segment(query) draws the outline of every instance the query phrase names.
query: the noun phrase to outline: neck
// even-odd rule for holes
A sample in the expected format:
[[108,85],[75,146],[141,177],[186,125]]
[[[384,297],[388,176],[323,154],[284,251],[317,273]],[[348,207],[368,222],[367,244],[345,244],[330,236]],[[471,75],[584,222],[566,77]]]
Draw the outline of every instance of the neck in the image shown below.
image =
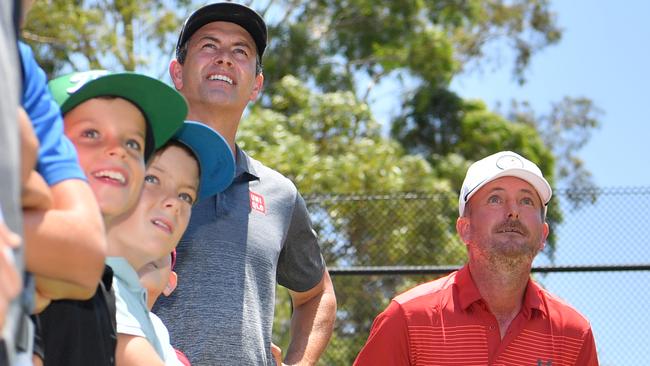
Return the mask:
[[133,251],[126,243],[122,243],[119,238],[111,235],[110,230],[107,235],[108,248],[107,251],[107,256],[112,257],[121,257],[126,259],[133,268],[137,271],[150,261],[141,259],[137,252]]
[[243,112],[243,110],[234,110],[224,107],[215,108],[213,105],[206,108],[194,104],[190,106],[187,119],[203,123],[214,129],[222,135],[226,140],[234,156],[235,154],[235,141],[238,128]]
[[492,263],[481,263],[477,260],[470,260],[469,265],[471,275],[482,297],[498,320],[504,319],[508,319],[512,320],[520,311],[530,274],[530,263],[517,266],[511,266],[506,268]]

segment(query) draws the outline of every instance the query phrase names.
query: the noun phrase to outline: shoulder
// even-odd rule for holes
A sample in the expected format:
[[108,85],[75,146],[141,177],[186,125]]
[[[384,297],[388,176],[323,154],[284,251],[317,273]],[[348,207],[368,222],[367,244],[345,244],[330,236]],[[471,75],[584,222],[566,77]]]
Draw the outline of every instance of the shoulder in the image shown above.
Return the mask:
[[265,201],[272,201],[288,208],[293,206],[300,196],[296,186],[291,180],[276,170],[269,167],[257,160],[244,153],[245,158],[246,156],[249,172],[258,178],[249,185],[250,190],[253,194],[257,194],[263,197]]
[[425,283],[419,285],[395,297],[394,301],[404,307],[409,307],[416,306],[424,301],[425,303],[439,299],[445,296],[452,291],[452,287],[457,272],[453,272],[453,273],[438,279]]
[[585,315],[561,298],[545,289],[540,287],[540,294],[545,302],[549,317],[556,326],[567,331],[574,331],[583,334],[591,330],[591,326],[589,321]]
[[294,183],[288,178],[281,173],[246,154],[245,155],[248,160],[250,166],[259,178],[262,184],[272,184],[294,194],[298,191]]

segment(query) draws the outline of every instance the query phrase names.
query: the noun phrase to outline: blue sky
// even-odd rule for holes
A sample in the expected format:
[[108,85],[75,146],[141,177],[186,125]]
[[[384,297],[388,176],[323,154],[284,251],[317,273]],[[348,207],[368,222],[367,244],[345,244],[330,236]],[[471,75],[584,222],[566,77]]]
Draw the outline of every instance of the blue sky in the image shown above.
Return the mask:
[[[650,1],[636,0],[619,1],[609,0],[567,0],[551,2],[564,33],[561,42],[535,55],[526,74],[528,82],[520,87],[511,78],[511,64],[505,62],[506,56],[501,56],[503,62],[480,72],[470,73],[455,79],[451,87],[463,97],[483,99],[492,108],[499,102],[506,106],[512,98],[529,101],[538,113],[550,111],[550,105],[566,96],[591,98],[605,113],[601,119],[602,124],[579,155],[592,173],[596,185],[602,187],[629,187],[650,186],[650,170],[644,162],[649,150],[648,136],[650,132],[648,109],[650,104],[650,23],[647,18],[650,13]],[[647,288],[650,279],[647,272],[635,273],[568,274],[550,275],[542,279],[544,285],[576,307],[591,320],[596,338],[601,365],[638,365],[650,358],[647,337],[650,321],[643,311],[650,299]],[[650,262],[650,255],[643,240],[650,237],[643,211],[649,206],[642,203],[631,209],[627,207],[596,207],[592,210],[567,214],[564,225],[558,231],[558,258],[561,264],[635,263]],[[585,219],[592,224],[594,232],[582,232]],[[570,234],[590,237],[582,240],[566,239]],[[587,247],[575,248],[576,242]],[[629,235],[633,228],[638,233]],[[593,224],[602,219],[602,225]]]
[[486,70],[470,73],[457,78],[451,86],[463,97],[483,99],[492,108],[500,101],[506,106],[512,98],[529,101],[538,113],[549,111],[551,103],[561,100],[563,96],[589,97],[606,113],[601,117],[602,127],[595,132],[590,142],[580,153],[598,186],[644,186],[650,184],[650,170],[639,164],[648,150],[647,136],[650,131],[647,108],[650,103],[650,25],[647,18],[650,13],[650,2],[641,0],[628,0],[623,2],[611,0],[569,0],[552,2],[552,8],[557,14],[559,24],[564,30],[563,37],[559,44],[547,48],[533,56],[530,67],[526,74],[528,81],[524,86],[518,86],[511,78],[511,64],[503,61],[495,71]]

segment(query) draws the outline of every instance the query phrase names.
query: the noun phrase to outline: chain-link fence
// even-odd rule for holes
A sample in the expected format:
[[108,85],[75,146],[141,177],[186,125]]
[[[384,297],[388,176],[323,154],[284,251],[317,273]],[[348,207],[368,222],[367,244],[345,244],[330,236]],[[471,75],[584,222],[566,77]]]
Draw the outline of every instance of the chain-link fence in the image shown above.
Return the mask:
[[[325,365],[350,365],[365,342],[374,317],[385,308],[392,297],[416,284],[429,281],[462,265],[466,259],[465,249],[455,232],[458,202],[455,194],[396,193],[381,195],[310,195],[305,197],[320,238],[337,294],[338,310],[335,332],[321,362]],[[601,365],[641,365],[650,360],[650,342],[646,338],[650,324],[650,318],[644,315],[644,305],[650,302],[647,288],[650,281],[650,226],[646,217],[650,206],[650,187],[635,188],[616,188],[589,190],[555,191],[549,216],[554,236],[534,263],[536,279],[544,286],[573,305],[589,318],[594,329]],[[285,334],[289,307],[285,292],[280,290],[275,327],[277,335]],[[283,339],[275,339],[282,344]]]

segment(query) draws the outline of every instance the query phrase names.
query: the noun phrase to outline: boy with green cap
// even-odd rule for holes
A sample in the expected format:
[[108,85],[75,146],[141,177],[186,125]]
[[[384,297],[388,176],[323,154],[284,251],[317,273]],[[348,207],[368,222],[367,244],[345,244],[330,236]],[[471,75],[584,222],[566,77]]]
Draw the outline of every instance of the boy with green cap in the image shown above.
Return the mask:
[[[111,227],[116,218],[132,209],[138,200],[142,187],[145,164],[157,148],[163,145],[183,123],[187,110],[186,102],[175,90],[160,81],[143,75],[127,72],[113,74],[103,70],[96,70],[67,75],[50,81],[50,90],[64,115],[64,132],[77,149],[80,163],[98,203],[107,229]],[[112,290],[113,274],[111,267],[105,266],[104,274],[93,297],[86,301],[70,300],[53,301],[39,316],[42,327],[42,338],[45,354],[44,365],[113,365],[116,345],[115,316],[115,298]]]

